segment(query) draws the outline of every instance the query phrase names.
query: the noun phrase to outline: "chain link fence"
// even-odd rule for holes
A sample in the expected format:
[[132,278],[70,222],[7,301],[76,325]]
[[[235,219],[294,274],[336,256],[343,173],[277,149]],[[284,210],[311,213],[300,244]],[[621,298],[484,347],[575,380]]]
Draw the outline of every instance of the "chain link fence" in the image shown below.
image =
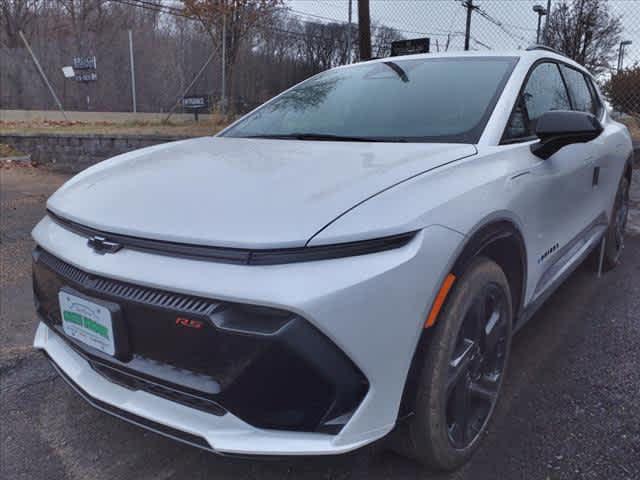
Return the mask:
[[[229,59],[228,49],[223,63],[221,36],[209,36],[200,22],[185,15],[182,2],[175,0],[41,0],[41,7],[25,33],[51,84],[66,110],[129,111],[134,110],[132,66],[135,74],[135,109],[140,112],[185,111],[182,96],[206,97],[210,109],[242,113],[261,103],[289,86],[325,69],[358,60],[357,0],[286,0],[254,23],[239,39]],[[429,37],[431,52],[459,51],[465,48],[468,16],[470,20],[468,40],[469,50],[488,52],[524,48],[537,42],[562,48],[594,72],[612,107],[621,114],[640,115],[640,0],[420,0],[370,0],[373,56],[388,56],[393,40]],[[7,28],[0,35],[0,109],[55,109],[56,105],[40,76],[23,42]],[[96,56],[95,80],[83,81],[79,77],[65,78],[61,67],[72,65],[76,56]],[[88,9],[84,15],[71,16],[61,5],[70,3]],[[575,15],[583,15],[576,23]]]

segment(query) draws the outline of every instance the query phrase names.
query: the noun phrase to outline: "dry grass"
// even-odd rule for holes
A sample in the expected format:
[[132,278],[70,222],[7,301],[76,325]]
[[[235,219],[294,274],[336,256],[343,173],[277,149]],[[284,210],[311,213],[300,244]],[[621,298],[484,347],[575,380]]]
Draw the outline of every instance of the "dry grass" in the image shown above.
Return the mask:
[[22,156],[25,154],[21,152],[12,147],[11,145],[0,143],[0,160],[1,158],[10,157],[15,157]]
[[139,121],[123,123],[95,122],[88,123],[82,122],[48,121],[49,120],[24,122],[20,121],[12,122],[0,122],[0,134],[23,133],[29,133],[36,134],[40,133],[71,134],[108,134],[131,135],[162,135],[192,137],[211,135],[219,131],[233,120],[221,115],[209,120],[197,122],[193,121],[185,122],[139,122]]
[[620,121],[625,124],[628,128],[630,132],[633,139],[640,142],[640,118],[631,116],[627,116],[620,120]]

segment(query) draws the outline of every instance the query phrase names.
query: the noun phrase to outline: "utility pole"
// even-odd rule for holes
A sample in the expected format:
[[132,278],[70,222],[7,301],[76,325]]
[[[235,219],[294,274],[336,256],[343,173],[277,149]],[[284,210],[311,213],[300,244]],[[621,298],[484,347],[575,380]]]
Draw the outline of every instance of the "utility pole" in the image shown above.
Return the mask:
[[462,4],[467,10],[466,22],[465,39],[464,50],[467,51],[469,50],[470,40],[471,18],[473,10],[479,8],[473,5],[473,0],[467,0]]
[[358,0],[358,11],[359,33],[359,42],[360,56],[361,60],[368,60],[372,58],[371,39],[370,12],[370,7],[369,0]]
[[136,88],[135,71],[134,62],[133,47],[132,34],[132,30],[128,30],[129,45],[130,63],[131,77],[132,99],[133,112],[137,113]]
[[352,0],[348,0],[348,19],[347,42],[347,64],[351,64],[352,54]]
[[32,58],[37,69],[50,92],[65,120],[69,121],[62,105],[53,88],[45,74],[37,58],[31,48],[26,38],[20,29],[19,35],[24,43],[29,53]]

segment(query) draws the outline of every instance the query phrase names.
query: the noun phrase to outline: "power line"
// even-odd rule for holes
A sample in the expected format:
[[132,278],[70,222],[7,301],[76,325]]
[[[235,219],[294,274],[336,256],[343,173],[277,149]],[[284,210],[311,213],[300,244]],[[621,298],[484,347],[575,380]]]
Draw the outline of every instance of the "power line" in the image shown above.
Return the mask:
[[499,28],[505,33],[509,36],[514,39],[520,40],[524,42],[528,42],[529,40],[508,30],[504,24],[500,21],[494,18],[481,8],[477,6],[476,10],[480,16],[484,18],[491,23],[495,25]]
[[184,13],[180,10],[176,8],[141,0],[109,0],[109,2],[139,8],[146,10],[151,11],[158,13],[162,13],[178,17],[187,18],[191,19],[192,17]]
[[[392,27],[395,30],[401,33],[422,35],[447,37],[449,35],[462,35],[462,32],[452,32],[449,30],[441,30],[442,33],[409,30]],[[340,23],[346,23],[346,21],[338,18],[325,16],[306,12],[290,8],[286,10],[297,16],[305,16]]]

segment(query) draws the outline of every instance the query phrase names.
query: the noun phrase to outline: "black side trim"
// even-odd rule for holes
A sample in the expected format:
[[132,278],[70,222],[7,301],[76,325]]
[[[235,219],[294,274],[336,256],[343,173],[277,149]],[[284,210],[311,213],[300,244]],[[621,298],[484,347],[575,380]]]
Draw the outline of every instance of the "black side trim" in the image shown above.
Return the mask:
[[46,352],[42,352],[57,372],[73,390],[92,406],[97,409],[128,422],[161,435],[190,445],[208,451],[214,452],[209,443],[203,438],[159,423],[131,413],[114,406],[101,401],[91,396],[78,385],[69,377],[61,369]]
[[89,239],[97,236],[107,241],[116,243],[126,248],[149,252],[158,254],[235,264],[248,265],[272,265],[333,259],[370,254],[403,247],[413,239],[417,232],[415,231],[376,239],[336,244],[332,245],[276,249],[255,250],[198,245],[147,239],[125,235],[110,233],[88,227],[63,218],[48,210],[50,218],[63,227]]

